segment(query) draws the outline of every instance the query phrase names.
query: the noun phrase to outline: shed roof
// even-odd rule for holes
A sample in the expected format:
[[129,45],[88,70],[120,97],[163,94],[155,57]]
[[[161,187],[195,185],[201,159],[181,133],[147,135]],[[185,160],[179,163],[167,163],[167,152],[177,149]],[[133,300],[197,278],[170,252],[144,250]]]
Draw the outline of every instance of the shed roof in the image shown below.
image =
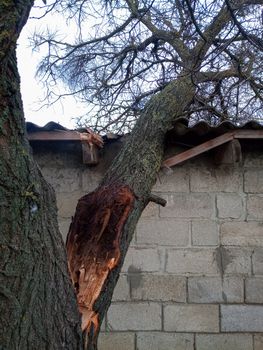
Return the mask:
[[[211,126],[210,124],[205,121],[200,121],[193,125],[189,125],[188,119],[184,118],[178,118],[174,124],[172,129],[167,133],[167,142],[170,143],[177,142],[175,143],[180,143],[180,141],[188,146],[199,144],[206,141],[222,135],[231,131],[248,130],[252,132],[255,136],[263,133],[263,125],[256,121],[250,121],[241,125],[237,125],[229,121],[225,121],[215,126]],[[259,131],[259,133],[256,132]]]
[[[211,126],[205,121],[200,121],[193,125],[189,125],[189,120],[185,118],[178,118],[175,122],[172,128],[167,134],[167,140],[171,142],[181,140],[188,140],[194,142],[199,142],[205,139],[211,139],[221,135],[230,131],[241,130],[247,130],[254,131],[263,130],[263,125],[256,121],[250,121],[241,125],[237,125],[229,121],[225,121],[215,126]],[[61,139],[65,140],[70,137],[74,140],[80,140],[79,134],[86,132],[86,128],[80,128],[73,130],[71,130],[55,122],[51,121],[44,126],[39,126],[31,122],[27,122],[26,125],[27,132],[30,140],[55,140],[53,135],[51,134],[56,133],[61,135]],[[122,135],[108,134],[103,136],[104,140],[121,137]]]
[[[263,125],[255,121],[250,121],[242,125],[237,125],[228,121],[223,122],[215,126],[211,126],[206,121],[201,121],[193,125],[189,125],[188,119],[184,118],[180,118],[175,121],[173,126],[168,132],[166,138],[167,145],[172,144],[180,144],[190,149],[164,161],[163,166],[171,166],[180,163],[197,155],[224,144],[235,139],[238,140],[249,140],[249,142],[259,140],[263,141]],[[87,129],[83,128],[75,130],[70,130],[57,123],[51,121],[43,127],[37,125],[30,122],[26,123],[29,141],[83,141],[83,134],[87,132]],[[103,141],[107,143],[113,140],[120,139],[123,135],[107,134],[103,136]],[[84,144],[83,147],[84,157],[88,150],[84,151]]]

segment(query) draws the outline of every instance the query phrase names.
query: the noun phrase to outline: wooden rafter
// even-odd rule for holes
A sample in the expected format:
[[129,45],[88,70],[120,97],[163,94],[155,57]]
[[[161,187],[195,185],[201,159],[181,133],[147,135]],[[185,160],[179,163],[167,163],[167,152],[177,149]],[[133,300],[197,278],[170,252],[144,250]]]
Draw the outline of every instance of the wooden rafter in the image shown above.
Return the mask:
[[235,130],[234,133],[234,138],[239,139],[262,139],[263,137],[263,130]]
[[234,139],[234,136],[232,132],[229,132],[213,139],[205,142],[184,152],[183,152],[165,160],[162,165],[164,167],[170,167],[180,163],[184,161],[194,157],[216,147]]
[[176,165],[194,157],[207,151],[224,144],[234,139],[263,139],[263,130],[236,130],[234,131],[228,132],[222,135],[210,140],[181,153],[167,159],[163,162],[162,167],[170,167]]
[[79,141],[81,140],[80,133],[75,131],[40,131],[36,132],[28,133],[28,137],[29,141]]

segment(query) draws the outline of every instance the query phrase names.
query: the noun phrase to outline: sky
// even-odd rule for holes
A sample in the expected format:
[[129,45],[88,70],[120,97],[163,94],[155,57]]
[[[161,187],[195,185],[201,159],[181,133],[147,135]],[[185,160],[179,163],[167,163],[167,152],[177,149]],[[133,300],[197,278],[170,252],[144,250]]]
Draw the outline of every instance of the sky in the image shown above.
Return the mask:
[[23,29],[18,42],[17,49],[18,67],[21,79],[21,90],[25,115],[26,120],[42,126],[50,121],[54,121],[68,128],[74,128],[75,123],[73,118],[83,114],[85,110],[71,97],[64,98],[62,102],[58,102],[54,105],[47,107],[41,107],[45,104],[42,101],[45,95],[45,90],[42,83],[35,77],[37,66],[41,56],[41,52],[37,53],[32,52],[29,41],[29,37],[34,33],[35,29],[39,29],[48,25],[52,25],[54,28],[54,22],[60,29],[66,26],[61,19],[55,18],[54,13],[41,20],[30,18]]

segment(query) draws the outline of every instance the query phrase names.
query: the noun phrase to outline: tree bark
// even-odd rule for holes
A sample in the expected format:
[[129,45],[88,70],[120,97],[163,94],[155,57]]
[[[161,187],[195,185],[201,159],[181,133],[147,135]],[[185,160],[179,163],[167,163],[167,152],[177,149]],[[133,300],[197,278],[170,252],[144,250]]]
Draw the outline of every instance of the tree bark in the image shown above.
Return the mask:
[[67,247],[70,273],[76,291],[80,311],[82,315],[82,328],[86,333],[86,340],[85,349],[92,350],[97,350],[97,338],[101,322],[110,304],[112,295],[130,242],[136,225],[143,210],[152,198],[151,189],[156,180],[157,173],[160,168],[163,156],[165,134],[172,126],[174,120],[181,116],[192,101],[195,91],[195,87],[189,75],[183,75],[178,79],[171,83],[160,93],[152,98],[146,107],[144,112],[137,123],[127,143],[114,161],[99,187],[93,192],[80,199],[68,234]]
[[30,0],[19,1],[15,0],[0,0],[0,233],[0,349],[48,349],[82,349],[82,334],[79,326],[80,322],[73,289],[68,275],[65,251],[56,220],[56,208],[54,191],[43,178],[30,153],[30,148],[26,140],[24,120],[20,90],[20,85],[15,52],[17,38],[28,17],[32,4]]
[[[0,330],[1,348],[9,349],[82,349],[83,345],[78,312],[73,289],[68,277],[65,255],[62,240],[57,228],[55,199],[54,192],[44,180],[32,159],[26,139],[15,52],[16,40],[28,16],[32,3],[28,1],[2,0],[0,4],[1,23],[0,46],[0,171],[1,234],[0,243]],[[189,76],[184,75],[176,81],[172,82],[158,95],[151,99],[135,128],[128,142],[115,161],[98,189],[80,199],[68,236],[67,247],[71,277],[78,297],[79,309],[82,315],[82,327],[86,332],[84,348],[91,350],[97,349],[97,339],[101,322],[110,304],[113,291],[137,222],[144,208],[152,198],[151,190],[162,161],[165,134],[172,126],[173,121],[182,114],[191,102],[194,95],[194,86]]]

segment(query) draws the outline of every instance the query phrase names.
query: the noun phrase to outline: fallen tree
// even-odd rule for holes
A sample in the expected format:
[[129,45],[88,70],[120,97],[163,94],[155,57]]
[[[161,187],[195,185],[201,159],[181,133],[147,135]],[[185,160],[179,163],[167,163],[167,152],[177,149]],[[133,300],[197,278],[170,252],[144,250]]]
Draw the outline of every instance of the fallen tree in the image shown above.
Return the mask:
[[[151,201],[163,204],[162,200],[152,195],[151,190],[162,162],[166,132],[173,126],[173,122],[179,117],[206,110],[222,117],[227,115],[228,108],[233,111],[227,92],[242,90],[243,97],[249,87],[257,107],[262,106],[261,85],[259,66],[260,54],[254,55],[252,48],[254,43],[245,26],[244,33],[237,29],[241,22],[232,23],[237,11],[242,18],[251,15],[247,9],[263,2],[255,0],[215,4],[217,10],[205,26],[200,29],[192,2],[175,2],[187,9],[182,18],[190,18],[191,28],[194,32],[194,41],[189,37],[187,21],[185,28],[187,36],[178,37],[168,22],[166,31],[158,29],[151,21],[151,11],[154,7],[139,8],[138,2],[127,1],[126,5],[131,14],[131,18],[142,22],[152,32],[154,49],[166,49],[167,42],[176,53],[176,77],[165,82],[151,98],[143,104],[143,108],[127,143],[113,163],[99,187],[93,192],[80,199],[69,232],[67,241],[68,263],[72,284],[67,273],[66,260],[62,241],[57,228],[54,192],[42,177],[32,159],[26,139],[15,53],[16,40],[28,16],[32,3],[27,1],[20,2],[1,0],[0,5],[1,20],[0,51],[0,100],[1,122],[0,134],[1,154],[0,162],[1,218],[1,269],[0,273],[1,343],[2,348],[38,349],[97,349],[97,338],[103,317],[109,306],[115,285],[137,222],[145,206]],[[244,49],[240,43],[250,43],[251,57],[247,60],[241,59]],[[75,289],[82,319],[82,329],[85,333],[84,345],[82,339],[79,314],[74,296]],[[230,24],[234,32],[230,39],[220,36]],[[215,69],[218,56],[221,52],[225,55],[224,64]],[[159,59],[155,50],[151,50],[152,54]],[[138,51],[138,47],[132,46],[132,50]],[[246,89],[240,89],[244,82]],[[49,68],[54,69],[54,62]],[[49,44],[54,44],[49,38]]]
[[191,102],[195,93],[189,76],[185,76],[168,86],[163,93],[153,98],[147,107],[142,117],[137,123],[129,140],[105,176],[100,186],[93,192],[81,198],[77,206],[75,215],[68,234],[67,247],[71,277],[77,293],[80,311],[82,315],[82,329],[87,332],[87,349],[97,349],[97,338],[101,322],[110,304],[113,291],[130,242],[138,220],[145,206],[151,201],[159,203],[164,203],[151,194],[151,189],[155,182],[163,157],[165,133],[170,129],[175,118],[181,115]]

